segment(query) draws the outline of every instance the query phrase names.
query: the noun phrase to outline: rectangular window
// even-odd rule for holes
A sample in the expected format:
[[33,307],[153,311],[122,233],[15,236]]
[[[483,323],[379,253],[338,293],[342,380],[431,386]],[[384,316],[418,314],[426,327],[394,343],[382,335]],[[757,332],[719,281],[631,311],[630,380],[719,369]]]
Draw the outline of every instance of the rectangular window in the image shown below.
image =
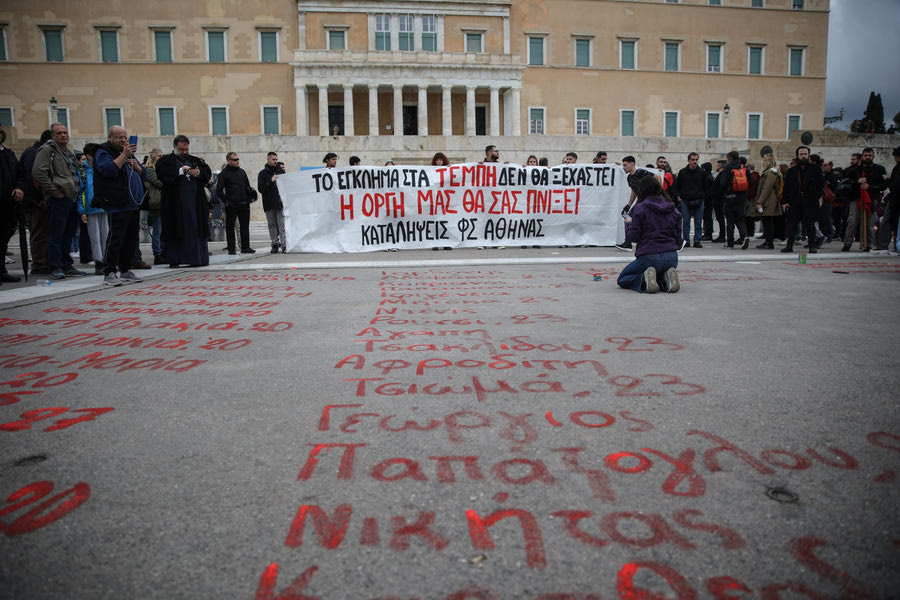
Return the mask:
[[620,110],[620,124],[621,136],[635,136],[635,110]]
[[575,67],[591,67],[591,39],[581,39],[575,38]]
[[[70,127],[69,108],[65,107],[58,107],[56,113],[56,122],[64,125],[68,128]],[[51,121],[53,120],[51,111],[50,113]]]
[[722,46],[717,44],[707,44],[707,72],[716,73],[721,72],[721,66]]
[[591,115],[590,109],[576,109],[575,114],[575,131],[576,135],[590,135]]
[[747,131],[747,135],[748,139],[761,139],[761,114],[748,114]]
[[803,67],[804,49],[800,48],[790,48],[789,71],[789,75],[794,76],[803,76]]
[[172,32],[168,30],[156,30],[154,34],[155,62],[172,62],[173,53],[172,50]]
[[115,126],[123,127],[122,108],[104,108],[104,130],[108,131],[109,128]]
[[49,62],[60,62],[64,60],[63,44],[62,33],[62,29],[46,29],[43,31],[45,46],[46,60]]
[[620,67],[623,69],[627,69],[631,70],[636,69],[636,42],[632,41],[620,40]]
[[226,50],[225,31],[206,31],[207,41],[207,58],[208,62],[225,62],[226,58]]
[[763,74],[764,54],[764,47],[760,46],[749,46],[748,65],[748,72],[751,74]]
[[764,0],[751,0],[751,7],[756,8],[763,8],[764,6]]
[[528,60],[528,64],[534,66],[540,66],[544,65],[544,37],[528,37],[528,51],[529,55]]
[[664,137],[678,137],[679,133],[678,128],[679,122],[678,116],[679,116],[677,111],[666,111],[664,114]]
[[274,31],[260,31],[259,35],[260,61],[266,63],[273,63],[278,61],[278,32]]
[[415,51],[414,37],[413,16],[411,15],[401,15],[399,18],[399,24],[398,28],[399,32],[398,42],[399,50],[404,51]]
[[805,4],[804,0],[791,0],[791,5],[792,9],[801,10],[803,10]]
[[13,113],[11,107],[0,107],[0,126],[13,127]]
[[375,15],[375,49],[381,51],[391,51],[390,28],[390,15]]
[[675,42],[665,42],[665,71],[679,71],[679,43]]
[[788,122],[787,137],[789,140],[793,132],[799,130],[801,127],[801,115],[788,115]]
[[483,34],[479,33],[466,33],[465,37],[466,47],[466,52],[471,53],[479,53],[483,52]]
[[346,50],[345,31],[341,30],[328,30],[328,50]]
[[174,136],[176,133],[176,113],[174,107],[157,107],[157,115],[158,131],[160,136]]
[[276,106],[262,106],[263,134],[268,135],[275,135],[280,134],[280,107]]
[[709,0],[709,5],[712,6],[721,6],[721,0]]
[[118,31],[114,30],[99,30],[100,40],[100,57],[102,62],[119,62],[118,51]]
[[227,107],[210,107],[210,117],[211,135],[228,135],[228,122]]
[[529,134],[544,134],[545,131],[544,126],[544,109],[540,108],[531,108],[529,111]]
[[720,137],[719,126],[720,128],[720,114],[716,112],[715,113],[707,112],[706,137],[710,139],[715,139]]
[[432,52],[437,51],[437,39],[436,16],[422,16],[422,50]]
[[8,61],[8,56],[6,36],[6,27],[0,27],[0,61]]

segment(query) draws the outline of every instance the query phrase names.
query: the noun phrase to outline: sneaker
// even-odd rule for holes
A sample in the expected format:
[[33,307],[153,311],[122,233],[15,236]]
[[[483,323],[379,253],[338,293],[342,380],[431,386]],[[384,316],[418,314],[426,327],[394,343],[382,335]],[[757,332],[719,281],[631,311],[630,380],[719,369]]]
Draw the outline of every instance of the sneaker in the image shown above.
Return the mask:
[[685,240],[683,240],[679,249],[679,251],[683,250],[684,248],[688,246],[688,242]]
[[666,292],[671,293],[675,293],[679,291],[680,285],[678,274],[676,268],[670,268],[663,274],[663,287]]
[[633,251],[633,246],[630,242],[626,242],[622,244],[616,244],[615,247],[617,250],[624,251]]
[[786,247],[781,249],[781,253],[790,253],[794,252],[793,248],[788,246]]
[[104,276],[104,284],[112,286],[118,286],[122,285],[122,283],[118,276],[114,273],[110,273]]
[[729,249],[733,249],[734,247],[734,243],[730,244],[727,243],[723,245],[723,248]]
[[741,244],[741,248],[742,250],[746,250],[749,246],[750,242],[750,237],[745,237],[742,242]]
[[656,275],[656,269],[653,267],[648,267],[643,274],[644,291],[647,293],[657,293],[659,290],[659,286]]
[[86,276],[87,274],[86,272],[78,270],[73,267],[70,267],[63,270],[64,274],[68,277],[77,277]]
[[693,244],[693,248],[702,248],[703,246],[700,242],[696,242]]
[[122,283],[134,283],[141,282],[144,280],[139,277],[132,272],[134,271],[128,270],[120,275],[119,278]]
[[234,250],[232,249],[228,249],[230,250],[227,250],[227,254],[230,255],[235,255],[238,253]]
[[66,279],[66,276],[62,269],[54,269],[50,272],[49,276],[51,279],[58,280]]
[[711,241],[714,243],[725,243],[726,241],[726,237],[721,235]]
[[822,248],[826,238],[823,236],[821,236],[815,239],[814,246],[817,250],[818,249]]
[[[888,255],[889,253],[888,249],[876,249],[871,251],[871,254],[876,255]],[[3,281],[7,281],[4,278]]]
[[15,262],[15,260],[9,256],[6,256],[5,259],[5,264],[11,264]]

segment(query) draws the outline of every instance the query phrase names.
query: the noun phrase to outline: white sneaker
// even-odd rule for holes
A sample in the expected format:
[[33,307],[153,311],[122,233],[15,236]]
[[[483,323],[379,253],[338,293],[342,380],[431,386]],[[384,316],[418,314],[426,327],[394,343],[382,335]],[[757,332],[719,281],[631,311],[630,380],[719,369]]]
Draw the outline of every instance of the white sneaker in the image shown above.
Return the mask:
[[104,278],[104,284],[112,286],[118,286],[122,285],[122,283],[115,273],[108,273]]
[[144,280],[136,276],[130,269],[120,275],[119,278],[122,283],[134,283],[141,282]]

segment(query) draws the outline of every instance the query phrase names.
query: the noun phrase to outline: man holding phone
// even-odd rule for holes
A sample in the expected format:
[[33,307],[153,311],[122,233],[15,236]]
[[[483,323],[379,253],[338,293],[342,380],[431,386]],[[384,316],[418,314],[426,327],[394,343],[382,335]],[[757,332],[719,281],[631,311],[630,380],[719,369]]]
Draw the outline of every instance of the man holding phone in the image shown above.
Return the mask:
[[139,161],[134,157],[137,150],[137,136],[129,136],[123,127],[114,126],[109,128],[107,142],[100,145],[94,156],[94,194],[108,214],[109,222],[109,232],[104,257],[104,283],[112,286],[141,281],[131,270],[132,261],[139,238],[140,207],[144,191],[143,180],[144,174]]

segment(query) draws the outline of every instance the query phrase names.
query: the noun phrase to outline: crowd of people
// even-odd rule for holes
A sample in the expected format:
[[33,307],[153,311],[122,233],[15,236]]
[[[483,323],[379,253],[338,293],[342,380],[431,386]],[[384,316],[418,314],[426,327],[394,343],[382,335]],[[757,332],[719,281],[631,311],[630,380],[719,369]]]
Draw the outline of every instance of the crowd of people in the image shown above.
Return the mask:
[[[15,228],[29,228],[31,274],[58,280],[88,275],[74,266],[74,257],[80,257],[82,264],[94,266],[94,275],[102,275],[107,286],[142,281],[133,270],[153,268],[141,258],[140,239],[142,226],[149,230],[154,265],[195,267],[209,265],[211,226],[224,210],[228,253],[234,255],[239,238],[241,254],[252,254],[249,231],[250,204],[261,194],[269,227],[273,253],[286,250],[283,209],[276,181],[285,168],[272,151],[257,178],[259,193],[253,188],[235,153],[230,151],[217,178],[203,159],[190,153],[190,140],[184,135],[175,136],[170,154],[154,148],[141,162],[136,158],[137,138],[118,125],[109,128],[106,143],[88,143],[79,151],[70,147],[67,125],[56,123],[17,159],[12,151],[2,145],[6,135],[0,130],[0,252],[5,256]],[[2,262],[0,282],[18,282]],[[235,233],[235,224],[239,223],[239,237]]]
[[[110,127],[105,144],[88,143],[80,152],[70,148],[67,126],[57,122],[18,158],[1,144],[5,136],[0,130],[0,249],[5,255],[15,227],[26,222],[30,233],[32,274],[58,279],[87,275],[73,265],[73,239],[78,239],[82,264],[91,264],[109,286],[141,280],[133,271],[152,267],[142,259],[139,241],[142,225],[150,230],[153,264],[173,267],[209,265],[211,231],[224,217],[228,254],[254,254],[249,235],[250,205],[261,195],[273,253],[286,251],[284,213],[276,180],[286,172],[276,153],[270,151],[253,187],[237,153],[228,151],[223,169],[213,172],[203,159],[190,153],[190,140],[184,135],[175,136],[170,154],[154,148],[141,162],[136,159],[137,139],[120,126]],[[760,239],[757,249],[774,250],[779,239],[783,252],[794,252],[794,245],[801,242],[810,254],[837,239],[845,252],[858,240],[862,251],[896,252],[900,197],[900,146],[892,151],[895,164],[889,177],[885,168],[875,163],[872,147],[853,154],[844,169],[800,146],[789,164],[778,164],[772,154],[762,155],[761,171],[735,151],[716,161],[700,163],[698,152],[688,153],[686,165],[675,173],[665,155],[641,169],[632,155],[621,160],[631,192],[623,211],[626,238],[615,247],[637,257],[618,278],[621,287],[648,292],[678,292],[677,252],[711,243],[747,250],[753,237]],[[481,163],[501,162],[499,148],[488,144]],[[550,160],[530,155],[524,166],[549,167]],[[331,151],[323,158],[325,168],[336,168],[339,157]],[[438,151],[430,164],[449,166],[449,157]],[[0,264],[0,282],[19,281]],[[591,162],[606,165],[608,152],[599,151]],[[561,164],[577,164],[577,153],[567,152]],[[356,155],[349,160],[351,167],[362,163]]]

